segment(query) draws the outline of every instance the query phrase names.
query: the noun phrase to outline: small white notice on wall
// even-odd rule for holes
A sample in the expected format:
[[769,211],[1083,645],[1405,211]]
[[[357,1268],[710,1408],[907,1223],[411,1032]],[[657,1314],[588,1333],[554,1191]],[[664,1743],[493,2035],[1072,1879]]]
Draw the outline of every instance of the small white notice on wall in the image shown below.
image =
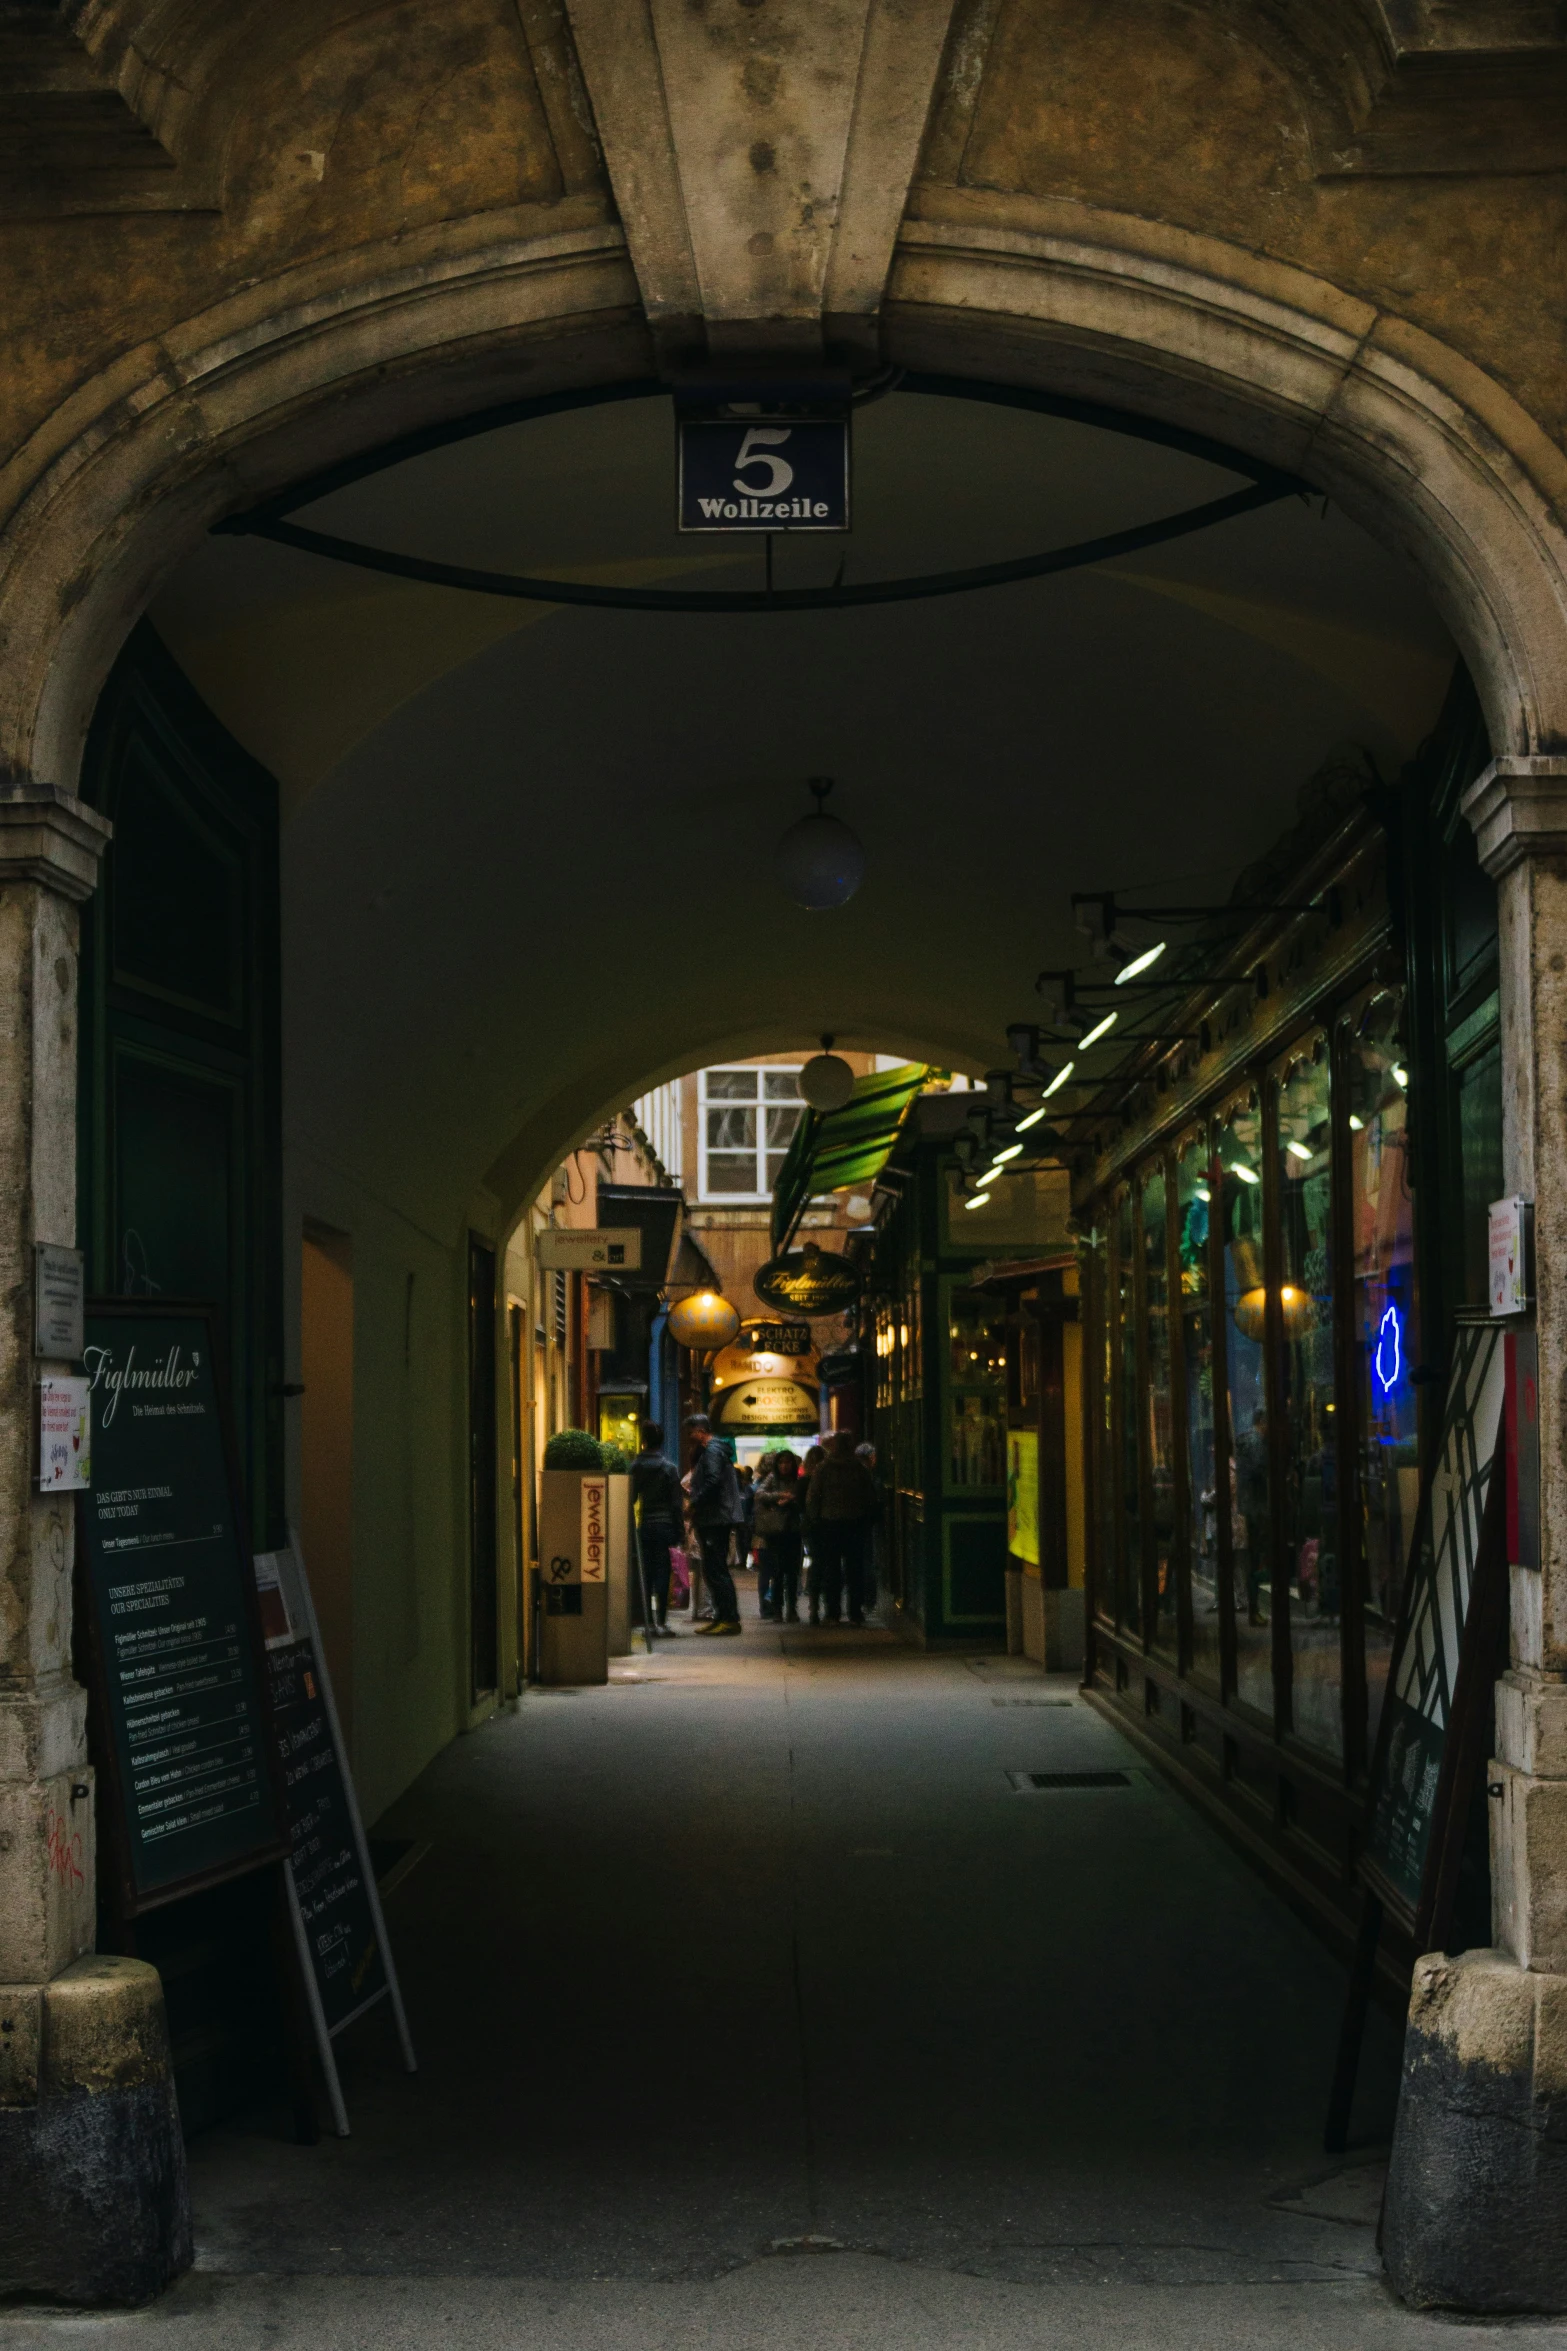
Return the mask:
[[39,1483],[41,1490],[65,1491],[89,1489],[91,1482],[90,1421],[90,1380],[80,1376],[46,1376],[39,1383],[39,1424],[40,1436]]
[[1489,1298],[1491,1315],[1500,1317],[1527,1312],[1530,1304],[1528,1281],[1528,1203],[1518,1195],[1489,1204]]
[[35,1314],[34,1353],[43,1357],[81,1359],[84,1344],[85,1257],[75,1248],[38,1242],[35,1246]]

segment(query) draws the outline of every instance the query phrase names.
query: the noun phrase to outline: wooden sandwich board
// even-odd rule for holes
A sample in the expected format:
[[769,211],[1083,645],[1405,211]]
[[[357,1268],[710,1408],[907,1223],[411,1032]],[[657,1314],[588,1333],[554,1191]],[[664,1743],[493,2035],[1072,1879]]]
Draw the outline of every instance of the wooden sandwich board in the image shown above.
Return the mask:
[[291,1529],[288,1547],[255,1559],[290,1848],[285,1870],[291,1918],[321,2068],[338,2136],[351,2131],[333,2046],[337,2035],[384,1998],[391,2004],[406,2070],[413,2074],[417,2064],[297,1534]]
[[1442,1944],[1451,1924],[1471,1799],[1485,1763],[1486,1708],[1508,1617],[1507,1488],[1502,1431],[1506,1381],[1505,1335],[1501,1324],[1473,1315],[1458,1322],[1439,1450],[1418,1511],[1370,1777],[1367,1817],[1356,1868],[1365,1897],[1341,2033],[1325,2137],[1329,2153],[1345,2149],[1366,2011],[1382,1924],[1391,1915],[1422,1951]]

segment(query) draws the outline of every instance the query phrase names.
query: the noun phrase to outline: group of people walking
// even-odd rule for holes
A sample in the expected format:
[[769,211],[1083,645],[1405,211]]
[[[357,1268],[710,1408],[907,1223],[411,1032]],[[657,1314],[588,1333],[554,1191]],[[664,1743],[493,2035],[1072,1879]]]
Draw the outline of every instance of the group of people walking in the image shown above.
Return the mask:
[[737,1540],[742,1567],[756,1548],[760,1615],[767,1621],[799,1623],[802,1580],[810,1622],[864,1624],[867,1605],[874,1599],[874,1535],[881,1508],[872,1447],[841,1431],[810,1449],[802,1460],[786,1447],[763,1456],[755,1472],[738,1471],[727,1447],[714,1436],[706,1415],[688,1419],[689,1467],[684,1479],[663,1455],[663,1429],[656,1423],[641,1424],[642,1450],[632,1468],[632,1491],[654,1631],[671,1637],[668,1615],[672,1552],[687,1534],[700,1559],[713,1614],[696,1629],[711,1635],[737,1635],[741,1628],[730,1550]]

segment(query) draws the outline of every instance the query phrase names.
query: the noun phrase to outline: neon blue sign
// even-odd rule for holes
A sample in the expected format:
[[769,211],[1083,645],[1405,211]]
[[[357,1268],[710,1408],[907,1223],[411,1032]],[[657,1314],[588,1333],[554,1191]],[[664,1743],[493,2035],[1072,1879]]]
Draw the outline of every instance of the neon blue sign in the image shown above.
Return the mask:
[[1401,1321],[1396,1306],[1389,1302],[1379,1326],[1373,1361],[1374,1376],[1384,1396],[1390,1394],[1400,1378],[1403,1357]]

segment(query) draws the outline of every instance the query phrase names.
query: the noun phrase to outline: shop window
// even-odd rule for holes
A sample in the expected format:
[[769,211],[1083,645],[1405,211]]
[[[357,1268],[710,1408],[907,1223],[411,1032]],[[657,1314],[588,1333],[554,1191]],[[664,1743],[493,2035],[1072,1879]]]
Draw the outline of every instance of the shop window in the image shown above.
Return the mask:
[[1260,1099],[1253,1091],[1231,1105],[1222,1120],[1213,1171],[1223,1248],[1226,1376],[1230,1457],[1225,1469],[1229,1480],[1236,1609],[1236,1696],[1270,1718],[1274,1709],[1270,1622],[1273,1604],[1273,1560],[1264,1335],[1265,1318],[1263,1141]]
[[999,1299],[976,1290],[954,1289],[951,1295],[949,1322],[948,1437],[948,1482],[951,1489],[1003,1486],[1005,1479],[1006,1381],[1006,1327],[1004,1306]]
[[704,1200],[763,1201],[770,1198],[802,1112],[798,1067],[716,1067],[701,1071],[701,1196]]
[[1230,1604],[1228,1590],[1221,1590],[1213,1383],[1213,1339],[1210,1290],[1211,1173],[1205,1138],[1198,1134],[1181,1146],[1176,1160],[1176,1244],[1189,1502],[1188,1553],[1190,1558],[1192,1669],[1219,1683],[1222,1669],[1220,1610]]
[[1358,1566],[1368,1708],[1368,1753],[1375,1739],[1385,1691],[1404,1568],[1413,1535],[1419,1488],[1416,1395],[1410,1376],[1415,1314],[1412,1194],[1409,1181],[1407,1091],[1400,994],[1382,991],[1349,1023],[1344,1060],[1352,1213],[1352,1326],[1354,1344],[1357,1471],[1362,1545]]
[[1175,1532],[1175,1462],[1173,1432],[1171,1320],[1167,1249],[1166,1178],[1162,1167],[1148,1176],[1142,1188],[1142,1227],[1146,1369],[1144,1428],[1153,1555],[1151,1642],[1158,1651],[1174,1660],[1178,1650]]
[[1291,1717],[1296,1734],[1326,1753],[1343,1754],[1342,1588],[1339,1555],[1332,1225],[1331,1067],[1326,1036],[1319,1032],[1285,1064],[1278,1079],[1276,1168],[1280,1243],[1280,1391],[1283,1464],[1281,1594],[1287,1591],[1293,1659]]
[[1136,1240],[1133,1197],[1128,1191],[1119,1200],[1116,1259],[1118,1358],[1117,1368],[1119,1457],[1117,1482],[1120,1523],[1116,1557],[1118,1622],[1128,1631],[1139,1632],[1142,1622],[1141,1495],[1139,1461],[1139,1416],[1138,1347],[1135,1276]]

